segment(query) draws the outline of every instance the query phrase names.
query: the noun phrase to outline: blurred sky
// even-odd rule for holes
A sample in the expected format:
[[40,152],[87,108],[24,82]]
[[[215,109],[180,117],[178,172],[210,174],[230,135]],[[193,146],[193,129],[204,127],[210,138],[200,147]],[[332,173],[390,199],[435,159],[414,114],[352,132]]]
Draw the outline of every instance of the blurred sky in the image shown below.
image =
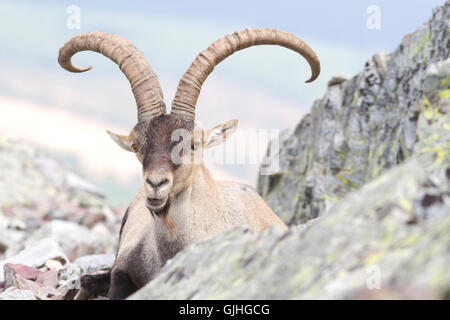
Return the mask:
[[[391,52],[396,49],[404,35],[412,32],[429,18],[434,7],[443,4],[445,0],[378,1],[374,0],[308,1],[210,1],[17,1],[2,0],[0,4],[0,133],[13,134],[39,145],[71,164],[74,169],[93,182],[105,188],[111,203],[128,202],[140,183],[140,167],[134,156],[121,150],[109,138],[103,129],[109,129],[125,135],[136,122],[136,109],[128,82],[114,63],[96,53],[84,52],[75,56],[73,62],[80,66],[93,65],[94,69],[83,74],[73,74],[61,69],[57,62],[58,49],[71,37],[79,33],[98,30],[121,35],[136,45],[145,55],[160,79],[168,108],[171,103],[179,79],[198,53],[219,37],[247,27],[270,27],[285,30],[303,39],[315,50],[321,61],[322,71],[319,79],[309,85],[304,83],[310,74],[307,64],[299,55],[285,48],[273,46],[254,47],[237,53],[220,64],[204,84],[197,106],[197,119],[207,128],[234,118],[239,119],[240,129],[281,129],[294,127],[309,109],[313,101],[324,95],[327,81],[335,74],[353,75],[361,70],[366,60],[376,52]],[[236,179],[255,185],[258,165],[217,165],[212,166],[214,174],[220,178]],[[366,11],[370,5],[377,5],[381,11],[381,29],[370,29],[365,25],[369,15]],[[69,14],[66,9],[71,5],[77,5],[81,11],[80,29],[69,29],[66,24]]]

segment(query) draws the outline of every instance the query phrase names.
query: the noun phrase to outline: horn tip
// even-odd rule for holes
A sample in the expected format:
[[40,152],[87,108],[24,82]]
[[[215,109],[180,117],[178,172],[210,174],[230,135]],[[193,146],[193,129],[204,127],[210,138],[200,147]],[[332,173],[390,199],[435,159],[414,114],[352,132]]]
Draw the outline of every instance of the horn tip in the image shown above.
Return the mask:
[[319,74],[320,73],[315,73],[317,74],[312,74],[310,78],[309,79],[304,82],[306,83],[310,83],[314,81],[318,78]]
[[92,69],[92,66],[88,66],[88,67],[81,68],[75,67],[69,69],[65,69],[67,70],[74,73],[80,73],[88,71]]

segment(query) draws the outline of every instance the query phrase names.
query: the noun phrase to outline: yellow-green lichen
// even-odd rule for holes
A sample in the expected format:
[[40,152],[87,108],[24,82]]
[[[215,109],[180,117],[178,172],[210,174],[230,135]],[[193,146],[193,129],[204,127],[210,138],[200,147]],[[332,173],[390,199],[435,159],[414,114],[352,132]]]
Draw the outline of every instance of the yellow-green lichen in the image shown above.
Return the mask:
[[380,250],[369,255],[365,260],[365,264],[368,265],[373,265],[380,261],[384,254]]
[[447,78],[441,79],[440,84],[442,87],[446,87],[450,85],[450,76],[445,77]]
[[445,153],[441,146],[437,145],[431,150],[431,151],[435,153],[436,155],[435,162],[434,160],[434,165],[438,165],[442,163],[445,155]]
[[424,46],[430,41],[431,37],[431,30],[428,28],[424,36],[423,36],[418,44],[413,44],[413,46],[409,54],[409,57],[412,58],[416,55],[423,50]]
[[417,243],[420,238],[418,234],[416,233],[412,233],[407,237],[399,241],[398,245],[402,247],[408,247],[416,243]]
[[329,254],[326,258],[326,263],[329,264],[334,261],[337,256],[339,255],[339,251],[337,250],[335,250]]
[[411,201],[404,197],[399,197],[398,200],[399,206],[405,211],[409,213],[412,212],[413,208]]
[[441,99],[450,99],[450,89],[446,89],[444,90],[439,92],[438,95]]
[[354,106],[358,97],[358,92],[355,91],[352,99],[351,106]]

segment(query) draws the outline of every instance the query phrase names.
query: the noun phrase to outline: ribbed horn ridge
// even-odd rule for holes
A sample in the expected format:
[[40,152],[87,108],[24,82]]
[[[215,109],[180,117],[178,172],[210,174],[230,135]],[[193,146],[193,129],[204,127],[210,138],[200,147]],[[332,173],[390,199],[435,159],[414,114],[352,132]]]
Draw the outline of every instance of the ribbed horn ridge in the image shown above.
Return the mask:
[[217,64],[235,52],[256,45],[279,45],[288,48],[297,52],[305,58],[310,66],[312,74],[310,78],[305,82],[312,82],[317,78],[320,72],[320,61],[315,53],[305,42],[291,34],[280,30],[268,28],[262,29],[252,29],[248,28],[223,37],[213,43],[205,50],[200,53],[195,59],[180,81],[172,105],[171,113],[179,115],[189,119],[195,119],[195,108],[202,85]]
[[144,121],[161,114],[165,113],[165,107],[162,90],[160,84],[156,75],[142,53],[131,43],[125,39],[117,35],[108,34],[101,31],[97,31],[78,35],[70,39],[59,51],[58,62],[65,70],[72,72],[84,72],[89,70],[93,67],[80,68],[73,65],[70,58],[79,51],[91,50],[102,54],[116,63],[129,81],[137,104],[138,122]]

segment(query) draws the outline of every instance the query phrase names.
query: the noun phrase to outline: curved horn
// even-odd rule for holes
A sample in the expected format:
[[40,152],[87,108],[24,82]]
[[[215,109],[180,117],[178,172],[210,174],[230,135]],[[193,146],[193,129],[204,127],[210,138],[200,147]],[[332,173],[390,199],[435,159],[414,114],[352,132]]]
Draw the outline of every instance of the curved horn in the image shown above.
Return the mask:
[[180,81],[172,105],[171,113],[180,115],[191,120],[195,118],[195,108],[202,85],[217,64],[235,52],[256,45],[279,45],[288,48],[297,52],[305,58],[309,64],[312,72],[311,78],[305,82],[312,82],[317,78],[320,72],[320,61],[315,53],[305,42],[289,33],[275,29],[266,28],[264,29],[252,29],[248,28],[223,37],[213,43],[205,50],[200,53],[195,59]]
[[130,82],[133,94],[135,98],[138,110],[138,122],[144,121],[160,114],[165,113],[165,107],[162,90],[160,84],[156,75],[143,55],[135,46],[125,39],[117,35],[108,34],[101,31],[97,31],[78,35],[70,39],[59,51],[58,62],[65,70],[72,72],[84,72],[89,70],[93,67],[80,68],[73,65],[70,58],[79,51],[91,50],[102,54],[116,63]]

